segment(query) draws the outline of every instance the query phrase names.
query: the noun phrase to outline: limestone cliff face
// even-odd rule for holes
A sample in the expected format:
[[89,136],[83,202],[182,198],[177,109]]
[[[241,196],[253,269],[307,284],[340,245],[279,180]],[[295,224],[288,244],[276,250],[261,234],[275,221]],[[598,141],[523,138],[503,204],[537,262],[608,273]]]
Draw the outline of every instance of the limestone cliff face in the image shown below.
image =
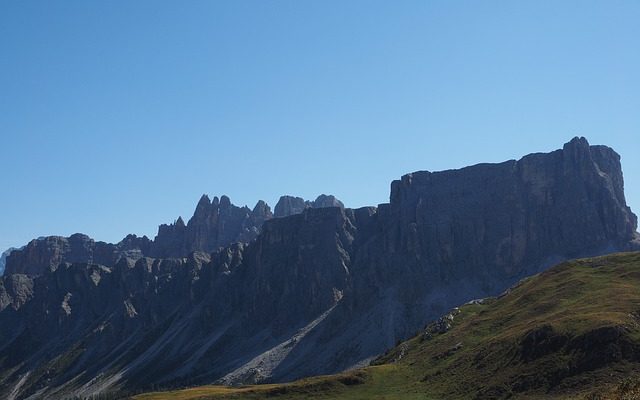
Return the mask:
[[321,194],[313,201],[304,200],[303,198],[290,196],[286,195],[281,197],[275,207],[274,212],[274,217],[284,217],[302,213],[307,208],[320,208],[335,207],[344,208],[344,204],[333,195],[329,195]]
[[0,276],[4,274],[4,272],[6,264],[6,259],[10,253],[16,249],[12,247],[4,251],[0,256]]
[[[207,195],[203,195],[197,205],[194,214],[186,224],[180,216],[173,224],[160,224],[156,238],[152,241],[145,237],[129,235],[117,244],[98,242],[83,234],[75,234],[70,237],[50,236],[34,240],[20,249],[13,249],[12,255],[6,261],[8,273],[18,273],[35,276],[56,268],[62,263],[93,263],[112,265],[122,257],[137,259],[144,256],[158,258],[177,258],[186,257],[194,251],[207,252],[214,252],[235,243],[249,243],[258,236],[264,222],[274,217],[268,204],[262,200],[258,201],[253,209],[234,205],[227,196],[215,197],[211,201]],[[302,213],[306,208],[344,207],[343,203],[331,195],[321,195],[314,201],[306,201],[300,198],[283,195],[276,206],[276,217],[288,216]]]
[[287,218],[271,220],[265,224],[263,232],[255,243],[247,249],[243,265],[248,269],[250,277],[242,278],[252,301],[248,306],[258,320],[272,320],[277,324],[284,326],[294,326],[311,317],[319,315],[335,304],[341,297],[349,281],[350,254],[356,229],[340,207],[309,209],[300,214]]
[[516,161],[479,165],[458,170],[431,173],[421,172],[406,175],[400,180],[392,183],[391,198],[387,219],[389,226],[386,248],[389,252],[409,255],[421,265],[436,266],[444,279],[467,277],[509,278],[535,273],[548,262],[588,254],[627,248],[636,233],[637,224],[636,217],[626,205],[619,156],[609,148],[602,146],[590,146],[584,138],[575,138],[560,150],[547,154],[533,154]]
[[305,201],[303,198],[286,195],[285,196],[281,196],[274,209],[274,217],[285,217],[291,215],[302,213],[304,209],[310,207],[311,205],[309,201]]
[[247,207],[240,207],[233,205],[227,196],[223,196],[219,199],[215,196],[212,202],[207,195],[203,195],[199,201],[193,216],[186,225],[180,217],[173,225],[161,225],[151,249],[150,255],[154,257],[183,257],[194,251],[212,252],[236,242],[249,242],[256,237],[264,221],[272,218],[271,209],[263,201],[259,201],[252,211]]
[[120,258],[124,256],[134,258],[138,258],[149,251],[151,241],[146,237],[138,237],[134,235],[129,235],[118,244],[113,244],[102,242],[97,242],[83,234],[75,234],[69,237],[51,236],[33,240],[21,249],[13,250],[6,259],[6,274],[24,274],[34,276],[40,275],[48,271],[54,271],[62,262],[85,262],[112,265]]
[[[564,259],[637,248],[636,217],[626,205],[619,156],[606,146],[590,146],[583,138],[576,138],[554,153],[529,155],[518,161],[480,165],[444,172],[415,172],[391,184],[390,204],[347,210],[331,199],[320,199],[318,208],[306,205],[299,211],[294,200],[283,200],[273,219],[266,203],[259,202],[254,209],[233,206],[227,198],[202,198],[187,225],[179,218],[175,224],[162,226],[154,242],[133,237],[116,245],[100,244],[84,237],[45,239],[12,254],[14,265],[0,284],[0,397],[84,396],[109,390],[219,382],[242,383],[289,380],[303,376],[340,371],[371,359],[452,307],[472,299],[497,294],[522,278]],[[34,270],[14,266],[44,265]]]

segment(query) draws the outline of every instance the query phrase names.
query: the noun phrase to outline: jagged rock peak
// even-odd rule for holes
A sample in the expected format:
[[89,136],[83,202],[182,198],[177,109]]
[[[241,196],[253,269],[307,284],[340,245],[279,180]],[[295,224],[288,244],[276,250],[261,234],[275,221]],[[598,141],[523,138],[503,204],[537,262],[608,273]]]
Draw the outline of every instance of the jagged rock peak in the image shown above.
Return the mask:
[[222,208],[226,208],[231,206],[232,205],[229,197],[225,195],[222,195],[220,199],[220,207]]
[[207,207],[211,205],[211,201],[208,196],[207,194],[203,194],[200,199],[198,203],[197,207],[203,206],[207,206]]
[[215,197],[210,201],[208,195],[203,195],[200,200],[193,215],[184,227],[161,225],[152,246],[150,256],[155,257],[175,257],[179,258],[186,257],[193,251],[214,252],[233,243],[241,242],[247,243],[253,240],[260,233],[263,222],[273,217],[270,207],[263,201],[259,201],[253,210],[245,206],[239,207],[233,204],[228,196]]
[[577,148],[585,150],[588,150],[590,146],[588,140],[584,137],[580,137],[576,136],[564,145],[563,148],[565,150],[572,148]]
[[263,200],[259,200],[254,207],[252,211],[252,215],[255,216],[259,216],[267,218],[271,218],[273,216],[271,210],[270,206],[264,201]]
[[194,215],[201,215],[203,216],[208,214],[211,208],[212,204],[209,198],[206,194],[203,194],[197,204],[196,209]]

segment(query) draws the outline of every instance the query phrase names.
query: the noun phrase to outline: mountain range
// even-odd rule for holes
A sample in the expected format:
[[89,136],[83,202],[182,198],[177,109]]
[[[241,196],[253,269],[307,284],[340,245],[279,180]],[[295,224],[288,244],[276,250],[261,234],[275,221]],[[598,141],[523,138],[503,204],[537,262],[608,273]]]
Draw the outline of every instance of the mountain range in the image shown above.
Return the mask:
[[8,255],[5,274],[0,280],[0,396],[9,399],[80,396],[212,383],[231,385],[278,382],[363,367],[400,341],[408,338],[452,308],[474,299],[495,296],[525,278],[565,260],[640,249],[636,217],[626,204],[620,156],[607,146],[592,146],[583,138],[575,138],[558,151],[534,154],[497,164],[481,164],[457,170],[411,173],[392,183],[389,203],[355,209],[347,208],[333,196],[321,196],[312,202],[289,196],[282,197],[272,213],[266,202],[259,201],[253,209],[233,205],[227,196],[201,198],[188,224],[179,217],[173,224],[161,225],[154,240],[130,235],[117,244],[97,242],[82,234],[35,240]]

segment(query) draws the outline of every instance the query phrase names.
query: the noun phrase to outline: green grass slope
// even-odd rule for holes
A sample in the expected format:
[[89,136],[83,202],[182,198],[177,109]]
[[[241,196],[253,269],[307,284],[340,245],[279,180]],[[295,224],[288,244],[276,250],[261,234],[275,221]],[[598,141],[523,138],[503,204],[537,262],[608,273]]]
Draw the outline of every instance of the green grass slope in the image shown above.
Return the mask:
[[135,396],[136,400],[189,399],[448,399],[640,399],[640,253],[626,253],[564,263],[536,276],[526,279],[505,295],[476,304],[464,305],[439,322],[432,324],[416,336],[393,349],[376,361],[374,366],[337,375],[305,379],[288,384],[251,386],[236,388],[213,386],[170,392],[151,393]]

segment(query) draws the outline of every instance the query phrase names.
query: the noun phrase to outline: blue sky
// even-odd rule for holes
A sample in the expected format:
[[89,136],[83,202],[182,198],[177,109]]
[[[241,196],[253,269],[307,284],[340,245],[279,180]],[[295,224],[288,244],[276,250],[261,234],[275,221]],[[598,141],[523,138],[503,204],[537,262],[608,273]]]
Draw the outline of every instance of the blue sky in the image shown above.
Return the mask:
[[575,135],[585,136],[594,144],[609,144],[623,156],[628,203],[640,212],[640,29],[640,2],[634,1],[441,1],[262,1],[62,1],[0,1],[0,182],[0,247],[19,246],[36,236],[84,232],[99,240],[117,241],[128,233],[154,235],[158,224],[172,221],[179,215],[190,217],[200,194],[228,194],[234,203],[252,206],[261,198],[273,205],[281,193],[313,198],[320,193],[333,193],[351,207],[387,202],[390,182],[408,171],[456,168],[480,162],[499,162],[533,152],[554,150]]

